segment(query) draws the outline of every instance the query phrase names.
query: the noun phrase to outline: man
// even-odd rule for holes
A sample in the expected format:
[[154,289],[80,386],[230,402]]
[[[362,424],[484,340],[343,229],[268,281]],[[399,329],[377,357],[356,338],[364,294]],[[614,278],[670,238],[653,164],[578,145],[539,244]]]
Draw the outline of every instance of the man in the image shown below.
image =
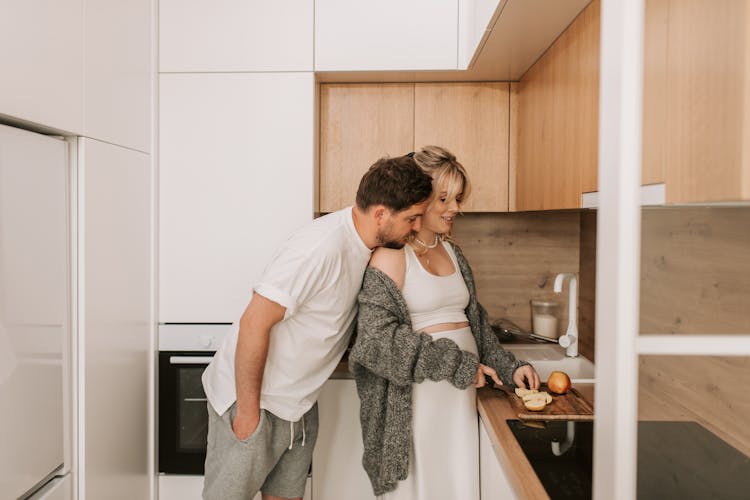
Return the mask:
[[377,161],[361,179],[355,205],[320,218],[293,234],[276,253],[259,283],[254,286],[252,298],[240,320],[238,330],[227,337],[203,375],[203,385],[209,401],[209,429],[203,497],[207,500],[251,499],[260,489],[264,500],[302,498],[317,433],[317,398],[323,384],[334,370],[350,340],[356,314],[357,297],[372,250],[379,246],[402,248],[411,234],[419,230],[421,218],[432,189],[431,178],[418,167],[412,158],[405,157]]

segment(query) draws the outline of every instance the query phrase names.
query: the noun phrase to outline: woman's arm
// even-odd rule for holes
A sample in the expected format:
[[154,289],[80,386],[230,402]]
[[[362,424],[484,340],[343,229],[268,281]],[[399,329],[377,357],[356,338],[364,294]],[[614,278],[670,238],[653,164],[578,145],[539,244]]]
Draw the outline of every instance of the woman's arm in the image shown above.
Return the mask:
[[449,339],[434,340],[430,335],[413,331],[408,316],[408,309],[395,283],[384,272],[368,266],[359,297],[359,309],[356,340],[350,354],[350,360],[355,376],[359,367],[399,385],[407,385],[425,380],[447,380],[457,388],[465,388],[472,384],[478,369],[478,358],[471,353],[462,350]]
[[480,337],[482,345],[479,351],[482,355],[481,362],[494,368],[497,372],[504,385],[515,385],[521,387],[533,388],[537,389],[540,383],[538,375],[528,362],[519,360],[511,353],[503,349],[490,325],[485,309],[477,302],[480,319]]

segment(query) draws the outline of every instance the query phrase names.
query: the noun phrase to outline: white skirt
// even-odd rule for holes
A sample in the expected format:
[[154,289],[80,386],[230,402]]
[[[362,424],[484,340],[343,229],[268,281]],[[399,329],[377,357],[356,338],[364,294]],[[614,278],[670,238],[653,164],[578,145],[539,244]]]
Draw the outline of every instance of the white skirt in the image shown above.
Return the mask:
[[[472,386],[464,390],[458,389],[446,381],[437,382],[427,380],[412,386],[412,444],[410,455],[408,478],[399,482],[395,490],[379,497],[380,500],[479,500],[479,470],[478,423],[476,405],[476,389]],[[477,354],[477,347],[469,326],[461,329],[432,333],[433,338],[450,338],[462,349]]]

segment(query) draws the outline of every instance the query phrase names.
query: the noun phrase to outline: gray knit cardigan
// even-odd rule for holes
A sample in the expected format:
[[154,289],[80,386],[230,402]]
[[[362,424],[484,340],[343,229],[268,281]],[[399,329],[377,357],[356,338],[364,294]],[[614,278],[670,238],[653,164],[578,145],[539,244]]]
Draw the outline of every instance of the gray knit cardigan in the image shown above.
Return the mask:
[[[429,334],[413,331],[407,306],[400,289],[386,274],[375,268],[368,267],[365,273],[359,301],[356,339],[349,356],[349,368],[354,375],[361,404],[360,415],[364,446],[363,465],[371,481],[375,495],[381,495],[396,488],[397,482],[407,477],[412,436],[412,385],[428,379],[436,381],[446,380],[459,389],[464,389],[471,385],[477,372],[479,360],[474,354],[462,350],[452,341],[446,338],[434,340]],[[469,304],[465,311],[477,345],[480,361],[495,369],[505,385],[513,386],[512,376],[517,368],[528,363],[517,360],[512,353],[503,350],[489,324],[486,312],[477,301],[472,271],[459,248],[454,246],[459,266],[470,295]]]

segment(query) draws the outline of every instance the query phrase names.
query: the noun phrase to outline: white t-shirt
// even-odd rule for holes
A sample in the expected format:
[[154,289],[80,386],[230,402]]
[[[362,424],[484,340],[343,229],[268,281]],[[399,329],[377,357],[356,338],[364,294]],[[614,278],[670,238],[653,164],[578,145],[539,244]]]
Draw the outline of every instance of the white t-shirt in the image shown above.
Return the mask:
[[[315,219],[311,224],[291,235],[278,251],[264,271],[261,281],[253,287],[253,291],[287,308],[283,319],[270,330],[269,349],[263,376],[260,406],[285,420],[297,421],[315,402],[323,384],[334,370],[349,342],[357,310],[357,296],[361,287],[364,272],[371,256],[371,251],[360,238],[353,224],[352,211],[351,207]],[[236,399],[234,363],[238,332],[237,325],[224,340],[202,377],[204,389],[209,401],[218,414],[223,414]]]

